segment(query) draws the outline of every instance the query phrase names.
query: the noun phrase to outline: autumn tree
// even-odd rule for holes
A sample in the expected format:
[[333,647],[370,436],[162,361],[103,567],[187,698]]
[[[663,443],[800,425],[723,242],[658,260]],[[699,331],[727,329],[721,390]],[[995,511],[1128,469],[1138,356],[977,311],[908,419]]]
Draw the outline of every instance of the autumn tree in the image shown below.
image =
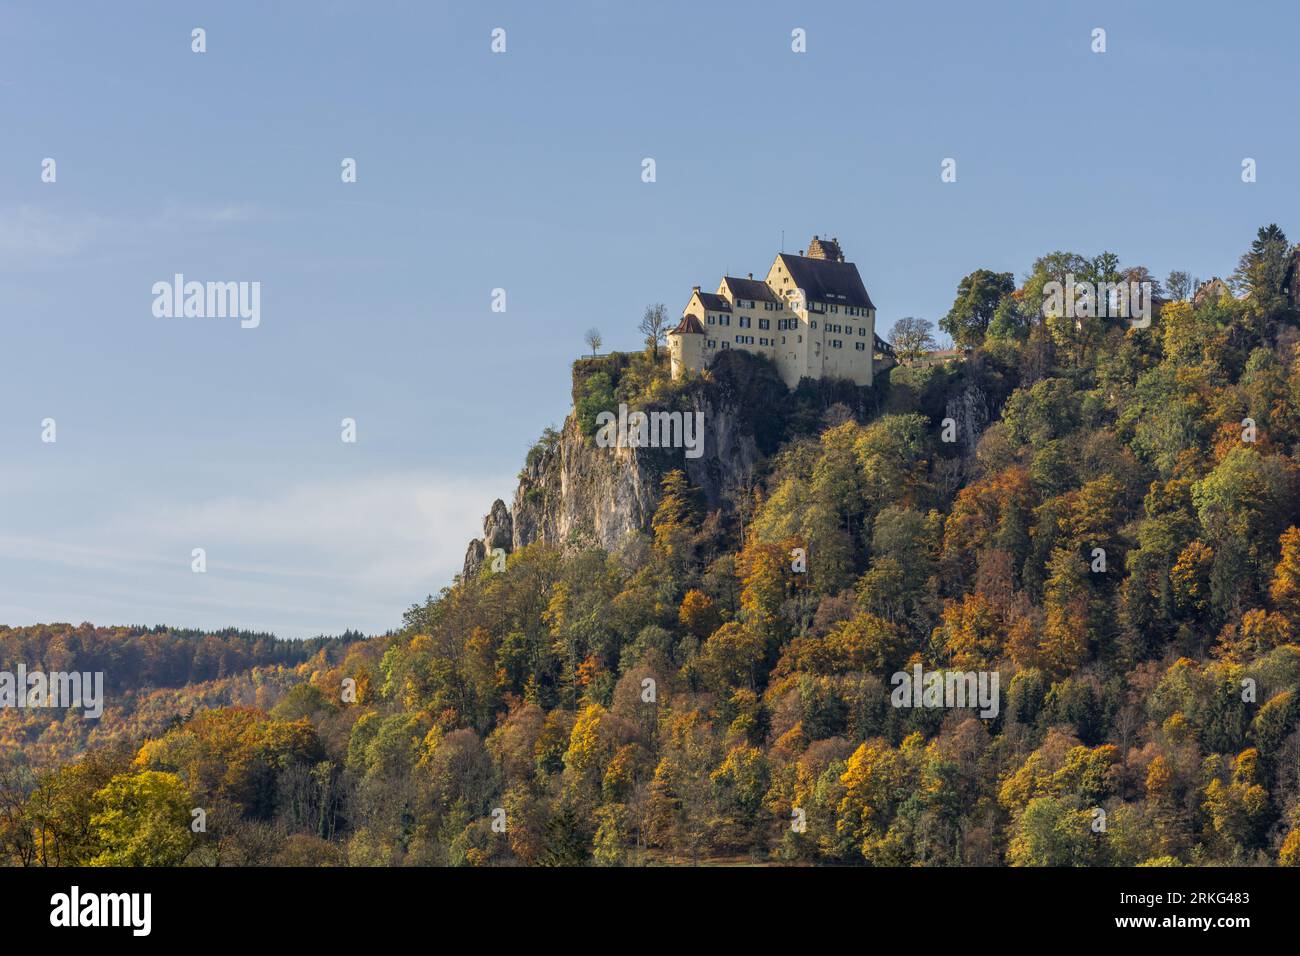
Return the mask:
[[1274,606],[1286,619],[1294,630],[1300,633],[1300,529],[1292,525],[1281,537],[1281,555],[1275,567],[1269,593]]
[[118,775],[96,794],[90,820],[99,848],[89,865],[100,866],[176,866],[184,860],[192,845],[191,818],[192,797],[177,774],[143,771],[139,773]]
[[701,640],[705,639],[722,623],[716,605],[707,595],[697,589],[691,589],[684,596],[679,609],[679,622],[686,631]]

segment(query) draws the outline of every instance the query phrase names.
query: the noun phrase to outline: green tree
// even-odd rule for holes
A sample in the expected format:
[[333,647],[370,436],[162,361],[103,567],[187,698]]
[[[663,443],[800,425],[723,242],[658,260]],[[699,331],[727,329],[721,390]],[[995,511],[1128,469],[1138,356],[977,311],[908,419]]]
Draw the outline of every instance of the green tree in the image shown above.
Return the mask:
[[1174,270],[1167,275],[1164,285],[1171,301],[1181,301],[1189,298],[1193,290],[1191,277],[1186,271]]
[[1097,838],[1090,828],[1091,814],[1075,808],[1069,800],[1048,796],[1032,798],[1017,819],[1008,849],[1008,861],[1011,865],[1024,867],[1071,866],[1085,866],[1090,864],[1096,851]]
[[940,328],[949,334],[959,346],[974,347],[982,343],[986,331],[1003,297],[1015,290],[1013,273],[998,273],[985,269],[979,269],[963,278],[959,284],[954,304],[944,318],[940,320]]

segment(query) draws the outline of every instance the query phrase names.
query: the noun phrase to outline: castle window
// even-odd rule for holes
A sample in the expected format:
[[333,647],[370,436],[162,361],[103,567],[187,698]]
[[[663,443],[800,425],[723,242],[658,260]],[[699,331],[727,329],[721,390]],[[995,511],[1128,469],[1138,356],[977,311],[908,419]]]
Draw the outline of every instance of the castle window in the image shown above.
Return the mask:
[[759,329],[769,329],[770,325],[770,320],[759,318]]
[[710,324],[714,324],[715,320],[713,315],[708,315],[707,318],[707,323]]
[[750,327],[751,321],[750,317],[743,316],[739,318],[739,327]]
[[725,350],[729,348],[730,344],[725,341],[721,341],[721,349]]
[[855,343],[855,348],[859,351],[865,351],[865,343],[861,342]]
[[711,339],[706,340],[706,346],[709,348],[716,348],[716,341]]
[[817,328],[817,322],[816,320],[812,320],[810,324],[811,328],[814,330],[818,329]]

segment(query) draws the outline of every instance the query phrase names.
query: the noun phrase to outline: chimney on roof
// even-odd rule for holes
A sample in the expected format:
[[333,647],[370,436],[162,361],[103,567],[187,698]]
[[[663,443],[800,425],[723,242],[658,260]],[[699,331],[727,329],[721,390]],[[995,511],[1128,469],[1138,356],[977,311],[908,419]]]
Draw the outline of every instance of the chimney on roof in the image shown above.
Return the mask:
[[746,275],[748,275],[748,278],[752,280],[753,278],[753,274],[754,273],[750,272]]

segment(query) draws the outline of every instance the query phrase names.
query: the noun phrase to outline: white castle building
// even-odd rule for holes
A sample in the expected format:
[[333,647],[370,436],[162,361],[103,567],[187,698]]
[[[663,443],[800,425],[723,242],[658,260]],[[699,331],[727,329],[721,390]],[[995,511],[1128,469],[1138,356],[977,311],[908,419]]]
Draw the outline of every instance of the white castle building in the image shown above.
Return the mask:
[[845,260],[837,240],[813,237],[806,254],[778,254],[765,279],[723,277],[715,293],[707,293],[695,286],[679,325],[668,333],[672,375],[677,379],[688,369],[703,370],[724,350],[741,349],[770,357],[787,386],[793,388],[801,378],[838,377],[866,387],[872,384],[877,354],[892,365],[892,349],[875,336],[875,309],[855,265]]

